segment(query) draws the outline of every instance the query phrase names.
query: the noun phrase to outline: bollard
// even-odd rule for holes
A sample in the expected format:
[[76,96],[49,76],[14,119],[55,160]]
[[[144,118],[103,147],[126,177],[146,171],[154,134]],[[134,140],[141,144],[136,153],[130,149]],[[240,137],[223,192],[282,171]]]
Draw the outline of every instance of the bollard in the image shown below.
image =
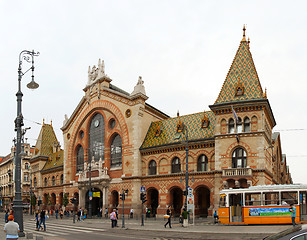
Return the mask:
[[26,239],[33,239],[33,233],[26,233]]

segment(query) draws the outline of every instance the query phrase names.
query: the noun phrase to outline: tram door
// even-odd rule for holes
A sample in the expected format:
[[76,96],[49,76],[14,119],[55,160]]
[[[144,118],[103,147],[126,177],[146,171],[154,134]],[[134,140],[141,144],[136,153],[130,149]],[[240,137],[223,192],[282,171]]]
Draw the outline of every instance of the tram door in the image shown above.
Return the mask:
[[230,218],[230,222],[234,222],[232,223],[238,222],[242,222],[242,208],[243,198],[243,194],[239,193],[237,194],[230,194],[229,197],[229,209],[230,213],[229,214]]
[[307,197],[307,193],[305,190],[304,192],[300,192],[300,219],[302,221],[307,221],[307,202],[306,204]]

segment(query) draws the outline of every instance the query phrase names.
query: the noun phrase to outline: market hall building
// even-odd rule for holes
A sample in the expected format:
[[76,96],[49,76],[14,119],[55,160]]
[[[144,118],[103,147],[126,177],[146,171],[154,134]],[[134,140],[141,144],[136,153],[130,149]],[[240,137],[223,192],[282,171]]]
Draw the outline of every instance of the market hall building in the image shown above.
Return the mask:
[[[245,37],[245,28],[243,36],[227,75],[215,102],[209,106],[211,110],[172,118],[154,107],[148,104],[143,79],[140,77],[132,93],[128,93],[114,85],[112,79],[106,75],[103,61],[99,61],[98,66],[89,67],[87,84],[84,89],[85,94],[71,116],[65,119],[62,129],[64,140],[63,161],[61,149],[55,148],[49,155],[57,153],[52,159],[47,156],[46,160],[49,167],[43,169],[43,174],[48,174],[48,178],[53,179],[52,173],[55,172],[59,179],[54,189],[42,180],[38,195],[45,196],[49,193],[55,199],[49,208],[62,207],[63,194],[68,193],[70,198],[76,196],[80,208],[88,208],[89,200],[89,170],[91,166],[92,208],[95,215],[99,208],[110,210],[117,207],[121,213],[122,202],[119,197],[123,190],[128,190],[125,202],[126,214],[132,207],[137,215],[141,212],[140,187],[145,187],[147,201],[145,205],[151,210],[151,214],[164,215],[168,205],[171,205],[175,214],[179,214],[184,204],[186,157],[186,146],[188,145],[188,159],[189,185],[193,190],[196,216],[211,216],[218,207],[219,191],[225,188],[245,188],[252,185],[283,184],[293,183],[285,157],[282,153],[279,133],[271,132],[276,123],[266,92],[261,86],[250,50],[250,42]],[[60,163],[52,170],[57,155]],[[40,153],[39,145],[35,152]],[[33,159],[40,159],[35,154]]]

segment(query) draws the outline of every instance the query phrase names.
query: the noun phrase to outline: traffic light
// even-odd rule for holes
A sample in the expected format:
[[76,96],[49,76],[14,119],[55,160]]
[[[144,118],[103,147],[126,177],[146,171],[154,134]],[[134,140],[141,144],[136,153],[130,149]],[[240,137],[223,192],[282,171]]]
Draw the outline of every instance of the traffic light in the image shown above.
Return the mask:
[[77,199],[75,198],[71,198],[70,201],[72,204],[76,204],[77,203]]
[[140,200],[143,202],[141,203],[145,203],[147,201],[146,198],[146,194],[145,193],[141,193],[140,196]]
[[121,195],[120,193],[120,199],[124,201],[125,199],[125,194],[124,191]]

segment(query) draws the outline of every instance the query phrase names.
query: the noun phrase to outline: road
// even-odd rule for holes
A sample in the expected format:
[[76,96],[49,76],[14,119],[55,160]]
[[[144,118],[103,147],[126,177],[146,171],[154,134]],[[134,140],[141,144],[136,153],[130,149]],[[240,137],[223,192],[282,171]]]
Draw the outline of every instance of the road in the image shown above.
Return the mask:
[[[199,221],[195,226],[190,226],[187,228],[183,228],[177,221],[173,221],[171,229],[163,227],[164,221],[162,220],[152,220],[152,219],[145,221],[145,226],[140,226],[140,221],[134,219],[130,220],[126,220],[125,228],[122,228],[122,221],[118,222],[119,227],[113,228],[112,230],[110,220],[106,219],[94,219],[73,223],[72,218],[56,219],[52,217],[46,221],[47,228],[47,232],[39,231],[35,231],[35,221],[33,216],[26,216],[24,218],[24,233],[33,233],[34,239],[38,236],[42,236],[44,240],[82,240],[103,239],[110,240],[115,238],[118,240],[130,239],[139,240],[151,239],[152,240],[169,240],[192,239],[190,240],[207,239],[215,240],[222,239],[234,239],[232,240],[241,239],[262,239],[267,236],[291,227],[290,225],[254,226],[231,226],[215,225],[208,220]],[[0,228],[3,228],[3,222],[0,223]],[[0,230],[0,239],[3,239],[2,234]],[[1,213],[0,218],[4,219]],[[27,238],[19,238],[23,239]]]

